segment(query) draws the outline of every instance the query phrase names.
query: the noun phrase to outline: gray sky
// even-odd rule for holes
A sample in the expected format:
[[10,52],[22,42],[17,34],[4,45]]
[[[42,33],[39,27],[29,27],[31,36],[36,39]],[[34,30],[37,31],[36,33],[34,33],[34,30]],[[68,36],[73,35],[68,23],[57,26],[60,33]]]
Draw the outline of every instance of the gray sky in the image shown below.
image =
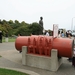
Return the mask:
[[0,19],[2,20],[4,19],[8,21],[9,20],[17,20],[21,22],[21,21],[25,21],[27,23],[39,22],[40,16],[44,17],[43,18],[44,24],[44,29],[53,29],[53,24],[58,24],[59,28],[71,29],[72,21],[72,17],[73,19],[73,29],[75,25],[75,0],[0,0]]

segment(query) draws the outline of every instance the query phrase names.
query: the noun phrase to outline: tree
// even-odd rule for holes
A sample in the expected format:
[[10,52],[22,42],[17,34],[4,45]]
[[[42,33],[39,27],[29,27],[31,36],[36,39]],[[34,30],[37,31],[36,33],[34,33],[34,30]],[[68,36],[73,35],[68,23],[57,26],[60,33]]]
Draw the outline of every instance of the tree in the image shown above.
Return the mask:
[[39,35],[41,33],[41,29],[39,24],[35,22],[33,23],[29,26],[29,28],[34,35]]
[[17,20],[14,21],[16,22],[14,23],[19,24],[19,21]]
[[6,31],[7,31],[5,27],[0,24],[0,29],[3,33],[4,36]]
[[21,23],[21,25],[25,25],[26,24],[23,20]]
[[15,34],[17,35],[20,34],[23,36],[27,36],[31,34],[31,32],[29,28],[27,27],[29,26],[22,26],[18,28]]
[[21,23],[17,20],[16,19],[14,23],[12,20],[7,21],[5,20],[3,20],[2,22],[1,20],[0,29],[1,30],[4,32],[4,35],[7,31],[10,37],[10,35],[12,35],[16,34],[15,35],[21,34],[25,36],[28,36],[32,33],[36,35],[40,34],[41,33],[41,29],[39,24],[35,22],[31,24],[25,23],[23,20]]
[[2,24],[7,24],[7,22],[8,21],[4,20],[3,19]]
[[9,24],[13,24],[13,21],[11,20],[8,21]]

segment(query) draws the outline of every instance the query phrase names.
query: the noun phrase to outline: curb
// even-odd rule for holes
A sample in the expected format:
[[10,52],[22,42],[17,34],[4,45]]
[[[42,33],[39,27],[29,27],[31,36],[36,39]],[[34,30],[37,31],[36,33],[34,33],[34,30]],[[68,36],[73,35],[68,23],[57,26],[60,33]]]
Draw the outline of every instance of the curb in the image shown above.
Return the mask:
[[41,74],[35,73],[35,72],[23,69],[14,68],[4,67],[0,66],[0,68],[3,68],[13,70],[21,72],[26,73],[30,75],[39,75]]

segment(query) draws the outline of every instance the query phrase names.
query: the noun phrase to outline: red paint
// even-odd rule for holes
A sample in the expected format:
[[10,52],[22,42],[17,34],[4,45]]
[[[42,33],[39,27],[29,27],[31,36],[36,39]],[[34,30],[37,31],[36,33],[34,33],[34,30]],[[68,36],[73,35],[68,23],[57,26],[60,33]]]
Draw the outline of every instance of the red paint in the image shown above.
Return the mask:
[[72,53],[74,42],[72,39],[66,38],[54,38],[51,36],[46,36],[38,35],[40,36],[34,35],[30,36],[20,36],[16,39],[15,44],[15,46],[18,51],[22,50],[22,46],[27,46],[28,48],[27,54],[28,53],[39,55],[50,56],[51,56],[51,49],[57,49],[58,51],[58,56],[65,57],[72,57]]

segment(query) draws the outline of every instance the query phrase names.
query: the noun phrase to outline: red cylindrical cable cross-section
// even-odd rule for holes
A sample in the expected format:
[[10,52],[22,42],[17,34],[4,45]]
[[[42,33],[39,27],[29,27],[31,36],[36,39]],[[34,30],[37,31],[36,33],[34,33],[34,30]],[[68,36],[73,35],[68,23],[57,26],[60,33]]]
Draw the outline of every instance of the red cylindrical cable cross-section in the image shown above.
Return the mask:
[[27,53],[35,54],[38,55],[51,56],[51,49],[57,49],[58,51],[58,56],[63,57],[72,57],[72,51],[74,47],[74,40],[67,38],[54,38],[51,36],[45,36],[41,35],[37,36],[38,35],[33,35],[31,36],[21,36],[17,37],[16,41],[15,42],[15,46],[18,51],[22,50],[22,46],[27,46],[28,48]]

